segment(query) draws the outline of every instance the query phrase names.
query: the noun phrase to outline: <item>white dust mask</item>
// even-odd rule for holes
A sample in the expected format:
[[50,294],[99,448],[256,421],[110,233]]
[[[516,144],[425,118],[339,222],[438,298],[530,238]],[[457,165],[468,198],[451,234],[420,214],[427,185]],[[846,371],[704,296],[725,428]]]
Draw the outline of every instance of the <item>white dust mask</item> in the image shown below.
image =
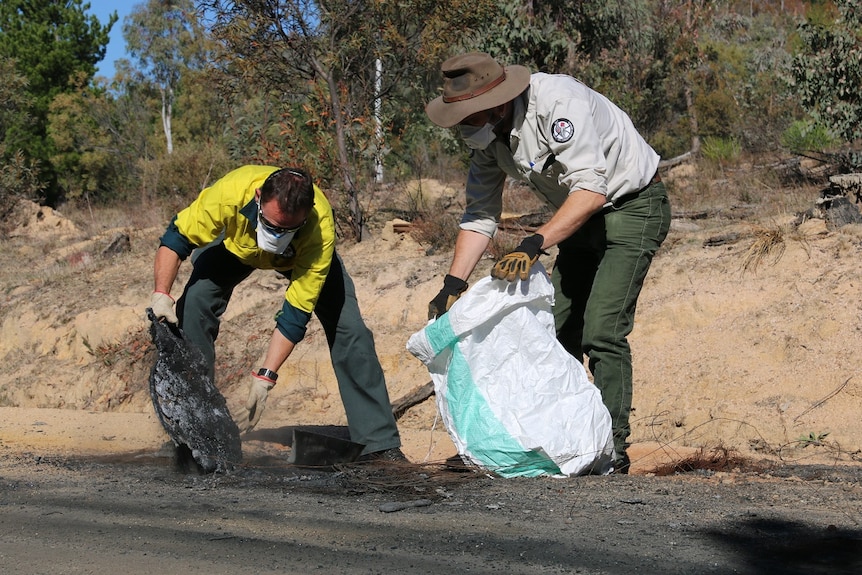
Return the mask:
[[459,124],[460,134],[466,145],[472,149],[479,150],[484,150],[493,142],[496,137],[494,130],[498,124],[502,121],[502,116],[494,124],[486,123],[480,127],[473,126],[466,124]]
[[494,132],[495,125],[488,123],[481,127],[465,125],[459,125],[461,136],[467,146],[476,150],[484,150],[492,143],[496,136]]
[[281,234],[275,234],[266,229],[266,228],[258,222],[257,231],[257,243],[260,249],[270,253],[278,254],[282,254],[286,251],[296,232],[285,232]]
[[270,229],[271,223],[269,226],[262,221],[262,212],[258,201],[257,243],[259,248],[267,252],[282,255],[287,249],[298,229],[286,230],[279,232]]

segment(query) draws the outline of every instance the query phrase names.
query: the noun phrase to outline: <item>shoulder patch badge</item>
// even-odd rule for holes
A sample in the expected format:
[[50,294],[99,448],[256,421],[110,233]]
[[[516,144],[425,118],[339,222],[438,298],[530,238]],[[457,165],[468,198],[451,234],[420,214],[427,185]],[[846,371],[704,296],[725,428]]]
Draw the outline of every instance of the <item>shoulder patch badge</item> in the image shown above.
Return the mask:
[[553,121],[552,126],[552,135],[555,141],[561,143],[567,142],[573,137],[574,131],[573,124],[568,119],[560,118]]

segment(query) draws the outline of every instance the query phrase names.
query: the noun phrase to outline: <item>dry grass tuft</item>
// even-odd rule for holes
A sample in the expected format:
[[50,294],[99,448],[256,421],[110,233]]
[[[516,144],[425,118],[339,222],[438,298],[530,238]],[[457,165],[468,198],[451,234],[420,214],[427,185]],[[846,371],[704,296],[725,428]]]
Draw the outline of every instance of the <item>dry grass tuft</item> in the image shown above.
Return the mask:
[[427,464],[421,465],[409,463],[386,463],[368,462],[348,464],[338,466],[339,472],[338,481],[340,487],[354,493],[375,492],[394,494],[412,497],[418,496],[437,500],[445,498],[452,488],[486,478],[484,474],[471,472],[467,473],[448,470],[442,465]]
[[460,215],[445,211],[429,211],[417,216],[412,222],[410,233],[411,237],[425,247],[429,254],[441,250],[451,250],[454,246],[459,231]]
[[533,193],[526,184],[518,182],[512,182],[504,189],[503,200],[503,209],[504,213],[522,215],[545,211],[549,209],[545,202]]
[[110,206],[99,206],[93,209],[83,204],[68,203],[62,206],[59,210],[62,216],[72,221],[87,236],[95,235],[107,230],[120,228],[143,229],[156,227],[163,228],[167,226],[174,214],[185,206],[165,200],[160,203],[138,201],[126,203],[120,203]]
[[742,457],[732,450],[722,447],[718,447],[707,451],[702,449],[696,454],[680,460],[658,466],[651,472],[658,476],[664,476],[701,471],[721,472],[744,471],[761,472],[765,470],[765,465]]
[[775,265],[781,258],[786,248],[785,238],[785,234],[783,229],[779,227],[773,228],[759,228],[755,230],[754,235],[755,239],[747,252],[743,261],[743,271],[750,271],[755,272],[760,264],[765,261],[770,265]]

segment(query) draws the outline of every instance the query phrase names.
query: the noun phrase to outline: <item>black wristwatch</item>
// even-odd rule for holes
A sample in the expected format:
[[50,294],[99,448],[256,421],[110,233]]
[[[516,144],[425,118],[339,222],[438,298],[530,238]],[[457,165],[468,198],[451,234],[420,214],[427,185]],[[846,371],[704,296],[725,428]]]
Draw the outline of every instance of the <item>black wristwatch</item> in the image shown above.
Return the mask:
[[266,368],[260,368],[257,373],[258,376],[264,377],[269,379],[273,381],[277,381],[279,375],[275,372]]

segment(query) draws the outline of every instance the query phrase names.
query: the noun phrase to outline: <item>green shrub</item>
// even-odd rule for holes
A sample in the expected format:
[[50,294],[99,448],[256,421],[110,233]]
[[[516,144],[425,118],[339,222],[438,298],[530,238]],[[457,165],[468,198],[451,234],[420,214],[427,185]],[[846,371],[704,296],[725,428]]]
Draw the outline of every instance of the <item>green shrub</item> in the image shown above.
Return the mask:
[[829,129],[821,125],[816,125],[806,121],[795,121],[785,130],[781,137],[781,144],[786,148],[792,152],[797,153],[808,151],[821,151],[836,145],[838,142],[837,138],[831,133]]
[[738,158],[741,152],[741,146],[735,138],[709,137],[704,140],[701,151],[704,157],[709,160],[721,164],[726,164],[735,162]]
[[176,149],[173,154],[167,155],[151,160],[142,160],[139,165],[141,176],[141,191],[143,199],[165,199],[178,201],[181,205],[196,197],[203,188],[211,184],[231,170],[240,166],[231,162],[225,150],[218,145],[204,144],[193,147],[188,146]]

